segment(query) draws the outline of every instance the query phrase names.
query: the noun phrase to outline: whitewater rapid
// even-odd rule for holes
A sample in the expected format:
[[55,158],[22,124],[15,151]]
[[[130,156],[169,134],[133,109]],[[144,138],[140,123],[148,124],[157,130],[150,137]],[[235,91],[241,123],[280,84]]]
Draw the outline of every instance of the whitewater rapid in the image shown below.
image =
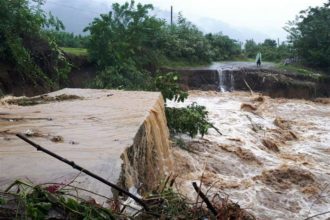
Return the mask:
[[[209,195],[217,193],[223,197],[227,197],[260,219],[302,219],[330,210],[330,107],[329,100],[315,102],[304,100],[279,98],[275,99],[245,92],[224,92],[226,93],[193,91],[185,103],[179,103],[167,102],[168,106],[182,107],[195,102],[206,107],[209,112],[209,119],[224,135],[219,135],[216,131],[210,130],[208,135],[191,139],[184,137],[187,150],[175,147],[174,152],[178,176],[177,182],[179,189],[189,196],[194,197],[191,182],[202,180],[204,192],[210,188]],[[330,214],[317,217],[312,219],[328,219]]]

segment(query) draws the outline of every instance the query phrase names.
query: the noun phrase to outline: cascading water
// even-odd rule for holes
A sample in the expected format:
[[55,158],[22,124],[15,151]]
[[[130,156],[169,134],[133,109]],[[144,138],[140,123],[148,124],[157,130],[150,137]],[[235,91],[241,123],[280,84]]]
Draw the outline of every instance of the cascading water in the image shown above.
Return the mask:
[[226,90],[224,82],[225,80],[224,76],[223,71],[222,69],[218,69],[217,72],[218,72],[219,84],[219,89],[221,92],[225,92]]
[[[256,219],[270,220],[277,219],[285,219],[300,220],[330,210],[330,187],[329,159],[330,153],[330,105],[305,100],[293,99],[274,99],[264,96],[251,97],[250,93],[246,92],[216,93],[212,91],[201,92],[192,91],[185,103],[166,103],[171,107],[182,107],[195,102],[206,107],[209,113],[209,119],[223,134],[222,136],[212,129],[201,139],[186,139],[189,151],[174,147],[175,160],[179,175],[176,181],[182,194],[191,195],[192,200],[196,198],[192,193],[191,181],[203,181],[203,187],[210,197],[214,195],[231,199],[255,215]],[[321,220],[329,219],[330,214],[312,218]],[[255,107],[250,109],[245,107]]]
[[222,92],[226,92],[235,90],[234,89],[234,77],[231,72],[226,69],[225,69],[219,68],[221,69],[217,69],[219,81],[219,90]]

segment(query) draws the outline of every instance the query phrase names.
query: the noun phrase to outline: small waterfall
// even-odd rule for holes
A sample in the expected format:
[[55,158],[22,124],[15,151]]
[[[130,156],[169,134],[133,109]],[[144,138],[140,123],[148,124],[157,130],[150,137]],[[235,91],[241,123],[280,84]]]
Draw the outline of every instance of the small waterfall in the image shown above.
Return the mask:
[[228,73],[230,74],[230,91],[234,91],[235,81],[234,82],[234,77],[232,73]]
[[221,69],[217,69],[219,82],[219,87],[218,87],[221,92],[226,92],[235,90],[234,89],[234,77],[232,73],[226,69],[219,68]]
[[219,84],[219,89],[221,92],[225,92],[226,90],[224,82],[225,80],[224,76],[223,71],[222,69],[218,69],[217,72],[218,72]]

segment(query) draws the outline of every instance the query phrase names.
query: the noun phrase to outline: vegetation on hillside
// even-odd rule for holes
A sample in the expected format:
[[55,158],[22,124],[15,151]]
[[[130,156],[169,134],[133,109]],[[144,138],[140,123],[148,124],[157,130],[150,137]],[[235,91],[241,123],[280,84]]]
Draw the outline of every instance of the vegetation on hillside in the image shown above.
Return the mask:
[[188,64],[201,63],[208,63],[215,60],[229,59],[240,53],[240,47],[238,43],[226,36],[219,34],[211,35],[204,35],[197,27],[187,20],[180,14],[177,21],[172,25],[167,24],[165,21],[150,15],[150,11],[154,8],[152,5],[137,4],[133,1],[121,5],[117,3],[113,4],[112,11],[107,14],[103,14],[97,18],[84,30],[89,31],[90,35],[89,41],[87,46],[90,58],[95,62],[99,70],[94,86],[100,88],[120,88],[137,89],[146,88],[161,65],[173,62],[183,62]]
[[50,14],[46,15],[41,9],[43,1],[39,0],[27,1],[29,0],[18,0],[14,1],[0,0],[0,13],[1,17],[0,30],[0,62],[13,67],[14,71],[20,74],[18,78],[27,84],[41,84],[55,87],[61,82],[65,80],[70,68],[63,54],[56,44],[48,35],[46,30],[59,30],[63,28],[63,24],[57,19]]
[[289,22],[286,28],[289,34],[289,39],[293,46],[295,55],[300,57],[305,65],[316,68],[320,68],[330,70],[330,0],[321,7],[311,7],[306,10],[301,11],[299,15],[295,21]]

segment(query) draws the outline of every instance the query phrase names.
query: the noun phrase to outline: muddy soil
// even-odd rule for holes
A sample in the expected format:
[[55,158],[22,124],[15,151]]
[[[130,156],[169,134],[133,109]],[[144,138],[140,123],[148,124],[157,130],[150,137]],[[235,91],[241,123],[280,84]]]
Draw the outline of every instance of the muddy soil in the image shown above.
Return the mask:
[[[192,91],[187,103],[179,104],[169,102],[170,106],[182,106],[195,102],[206,106],[210,114],[210,120],[222,131],[223,137],[213,130],[203,138],[189,139],[188,137],[182,136],[185,141],[185,149],[174,147],[174,153],[178,169],[178,187],[189,196],[192,196],[191,181],[202,181],[204,186],[203,190],[209,190],[209,194],[215,194],[220,195],[224,198],[228,197],[242,207],[250,211],[259,219],[304,219],[310,216],[330,210],[330,160],[330,110],[329,99],[324,99],[313,102],[304,100],[279,98],[274,99],[269,97],[245,92],[220,93],[211,91],[206,92]],[[329,214],[312,219],[328,219]]]

